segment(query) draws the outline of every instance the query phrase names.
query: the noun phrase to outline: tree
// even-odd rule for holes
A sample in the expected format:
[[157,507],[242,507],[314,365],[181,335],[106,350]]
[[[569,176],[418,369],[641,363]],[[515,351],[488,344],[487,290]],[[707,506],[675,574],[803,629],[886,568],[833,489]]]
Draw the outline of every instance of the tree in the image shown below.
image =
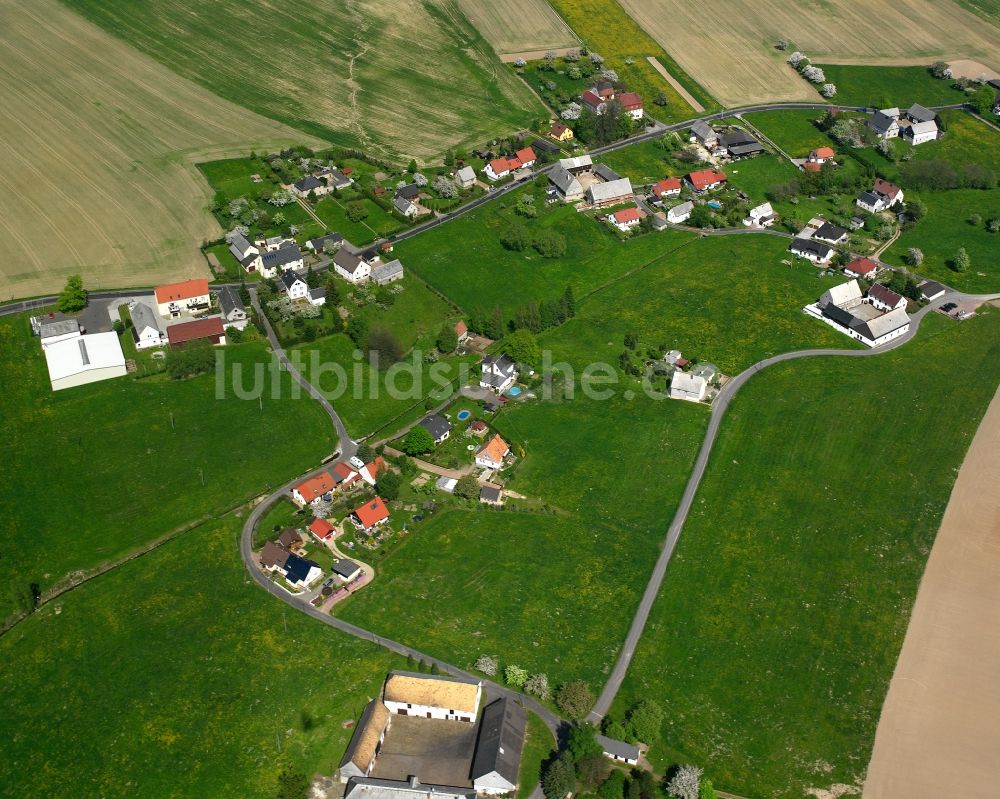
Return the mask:
[[1000,232],[1000,218],[995,217],[988,220],[986,224],[986,227],[989,232],[994,233]]
[[307,270],[306,279],[307,286],[311,289],[320,287],[322,279],[318,273],[314,272],[313,267],[310,265]]
[[543,793],[547,799],[562,799],[575,788],[575,770],[567,752],[561,752],[556,758],[547,765],[543,772],[541,781]]
[[642,700],[631,708],[626,717],[626,727],[631,737],[636,740],[648,743],[658,739],[663,720],[663,710],[654,700]]
[[272,218],[272,222],[275,226],[279,227],[283,226],[286,222],[286,216],[281,212],[276,212]]
[[327,306],[335,308],[341,304],[341,296],[339,280],[333,273],[328,275],[325,286],[326,290],[325,297]]
[[521,328],[510,334],[503,339],[502,346],[503,351],[511,357],[515,362],[531,366],[538,365],[541,359],[541,351],[534,335],[529,329]]
[[424,187],[428,184],[428,180],[426,176],[419,172],[413,173],[413,181],[416,186],[420,187]]
[[566,740],[566,749],[570,754],[574,762],[579,762],[587,755],[596,752],[600,753],[601,749],[596,739],[596,730],[592,725],[585,723],[577,723],[572,725]]
[[968,99],[969,105],[979,114],[985,117],[991,115],[995,100],[995,93],[989,85],[984,84],[977,89]]
[[965,272],[971,267],[971,260],[967,252],[964,247],[961,246],[951,262],[951,268],[957,272]]
[[412,158],[406,170],[411,174],[416,173],[418,168],[417,162]]
[[820,68],[815,66],[810,65],[803,68],[801,73],[808,81],[815,83],[824,83],[826,79],[824,71]]
[[362,317],[355,315],[351,317],[347,327],[347,334],[358,348],[364,350],[367,342],[368,332],[368,322]]
[[616,769],[612,771],[598,789],[597,793],[600,799],[624,799],[626,780],[625,774],[621,771]]
[[698,799],[702,769],[692,765],[683,765],[678,768],[665,787],[668,793],[678,799]]
[[543,257],[552,259],[562,257],[566,252],[566,239],[564,235],[553,229],[546,229],[541,231],[536,235],[532,244],[538,253]]
[[841,145],[852,147],[859,147],[862,143],[862,139],[861,134],[855,120],[849,119],[838,119],[829,130],[830,136]]
[[305,774],[297,771],[291,771],[285,768],[278,777],[278,790],[276,795],[276,799],[304,799],[309,788],[309,781]]
[[385,325],[379,324],[371,328],[367,338],[367,348],[370,353],[377,353],[380,363],[389,365],[399,362],[405,354],[405,349],[402,343],[393,331]]
[[638,343],[638,339],[637,335],[633,332],[627,332],[624,337],[624,346],[630,349],[634,350]]
[[460,498],[471,499],[479,498],[480,488],[477,478],[472,473],[459,478],[452,492]]
[[821,95],[826,98],[830,98],[834,97],[837,93],[837,88],[835,84],[831,83],[825,83],[822,87],[820,91]]
[[497,659],[492,656],[482,655],[477,660],[474,667],[477,670],[491,677],[496,675],[498,666]]
[[906,211],[915,221],[919,220],[926,216],[927,210],[926,204],[920,200],[915,198],[912,198],[906,202]]
[[434,441],[433,437],[429,431],[421,425],[417,424],[406,435],[403,440],[401,445],[404,452],[409,455],[417,455],[429,452],[434,448]]
[[445,323],[441,328],[436,339],[436,347],[442,353],[450,353],[455,351],[458,345],[458,337],[453,325],[449,323]]
[[183,379],[212,372],[215,367],[215,351],[213,346],[206,341],[197,341],[188,344],[181,348],[171,349],[167,351],[165,362],[167,374],[173,379]]
[[982,216],[978,213],[972,213],[967,220],[970,225],[977,227],[982,224]]
[[434,180],[433,187],[436,193],[441,197],[447,199],[454,198],[458,190],[456,184],[443,175],[440,175]]
[[124,322],[120,319],[116,319],[113,323],[113,329],[116,334],[121,335],[125,330],[125,326]]
[[526,227],[520,223],[512,223],[503,230],[500,235],[500,243],[506,249],[520,252],[527,248],[530,242],[530,236]]
[[533,695],[546,702],[551,697],[551,692],[548,680],[547,675],[543,673],[538,673],[530,676],[524,686],[526,693]]
[[565,319],[569,319],[575,317],[575,300],[572,288],[571,286],[567,285],[560,302],[561,308]]
[[485,327],[483,331],[487,337],[496,340],[503,336],[506,329],[502,310],[498,304],[494,307],[486,321]]
[[504,679],[506,684],[520,689],[526,682],[529,676],[527,671],[517,665],[511,664],[504,668]]
[[643,770],[633,774],[632,784],[636,786],[639,799],[654,799],[657,793],[655,782],[651,773]]
[[701,228],[710,228],[714,226],[714,218],[711,210],[705,205],[698,205],[693,208],[687,223],[691,226]]
[[599,749],[583,756],[576,764],[577,778],[586,786],[591,789],[595,788],[603,783],[607,777],[611,768],[610,763]]
[[933,77],[940,79],[948,78],[952,77],[949,65],[945,62],[941,61],[937,61],[932,64],[929,69]]
[[349,202],[346,207],[346,213],[349,220],[353,222],[359,222],[367,217],[369,213],[368,209],[363,201],[355,201],[353,202]]
[[913,247],[908,249],[907,261],[911,266],[918,267],[920,266],[924,259],[924,253],[918,248]]
[[71,275],[67,280],[64,288],[58,297],[56,306],[59,311],[65,313],[71,313],[80,311],[87,305],[88,299],[88,295],[82,284],[82,279],[80,275]]
[[402,482],[400,474],[390,469],[386,469],[379,477],[376,486],[379,494],[383,499],[391,501],[398,498]]
[[562,684],[557,692],[556,701],[557,706],[572,719],[581,719],[587,714],[594,703],[595,699],[587,684],[582,681],[574,681]]
[[715,791],[711,781],[706,779],[703,779],[700,784],[698,798],[701,799],[718,799],[718,795]]
[[779,51],[783,51],[787,49],[788,44],[785,39],[778,39],[775,46]]
[[795,51],[788,57],[787,62],[795,68],[798,68],[798,65],[808,58],[800,51]]

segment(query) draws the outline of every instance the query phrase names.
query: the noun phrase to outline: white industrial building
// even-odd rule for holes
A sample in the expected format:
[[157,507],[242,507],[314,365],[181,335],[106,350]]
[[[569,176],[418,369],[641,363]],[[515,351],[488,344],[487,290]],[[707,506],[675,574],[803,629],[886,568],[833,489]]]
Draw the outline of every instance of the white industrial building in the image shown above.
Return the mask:
[[112,332],[72,336],[43,347],[52,388],[55,391],[126,375],[125,358],[117,334]]

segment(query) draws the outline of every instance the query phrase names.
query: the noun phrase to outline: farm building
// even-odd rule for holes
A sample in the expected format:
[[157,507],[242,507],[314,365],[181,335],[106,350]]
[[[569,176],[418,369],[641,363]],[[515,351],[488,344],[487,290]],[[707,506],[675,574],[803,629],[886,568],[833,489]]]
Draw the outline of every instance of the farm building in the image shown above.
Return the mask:
[[878,346],[906,334],[910,328],[910,319],[906,311],[906,300],[882,286],[863,299],[856,279],[835,286],[822,294],[817,302],[807,306],[803,309],[807,314],[824,322],[832,327],[870,347]]
[[614,739],[598,734],[595,737],[605,756],[617,762],[621,762],[631,765],[637,765],[640,755],[640,751],[638,746]]
[[368,703],[354,732],[339,766],[341,783],[347,783],[352,777],[366,777],[370,775],[381,746],[384,742],[386,733],[391,723],[391,714],[386,706],[378,699],[374,699]]
[[170,347],[181,347],[193,341],[207,341],[214,345],[226,345],[226,340],[221,317],[212,317],[205,319],[200,319],[176,324],[167,328],[167,337]]
[[524,708],[505,697],[496,700],[485,707],[482,714],[471,772],[473,786],[480,795],[493,795],[510,794],[517,789],[521,758],[526,732],[527,714]]
[[477,794],[475,789],[422,783],[415,775],[411,775],[407,780],[396,780],[367,777],[354,777],[349,780],[343,799],[431,799],[476,799]]
[[915,146],[937,139],[939,134],[937,123],[932,120],[922,122],[915,122],[904,128],[903,137],[906,141]]
[[52,342],[43,347],[52,390],[56,391],[122,376],[127,372],[124,354],[117,334],[112,332],[78,335]]
[[690,142],[696,142],[709,150],[715,149],[719,143],[719,136],[709,124],[700,120],[694,123],[691,128]]
[[935,281],[927,280],[920,284],[919,288],[921,292],[921,297],[926,301],[931,301],[943,296],[946,292],[946,288],[941,284]]
[[402,263],[398,258],[387,263],[381,263],[373,267],[371,271],[371,278],[377,285],[385,285],[403,279],[404,275],[404,269]]
[[561,199],[565,202],[570,202],[577,201],[583,198],[584,192],[583,188],[577,177],[560,164],[554,167],[549,174],[549,183],[555,188]]
[[482,691],[482,683],[478,680],[445,676],[430,675],[400,671],[392,671],[386,680],[383,691],[383,702],[391,713],[474,723],[477,717]]
[[876,308],[887,312],[901,308],[906,309],[907,305],[906,299],[898,293],[883,285],[876,283],[871,286],[868,292],[869,303]]
[[634,195],[630,180],[626,177],[610,181],[592,184],[586,191],[586,196],[589,203],[596,208],[601,208],[633,201]]
[[493,506],[498,506],[502,505],[502,498],[503,496],[502,489],[491,486],[483,486],[480,491],[479,502]]

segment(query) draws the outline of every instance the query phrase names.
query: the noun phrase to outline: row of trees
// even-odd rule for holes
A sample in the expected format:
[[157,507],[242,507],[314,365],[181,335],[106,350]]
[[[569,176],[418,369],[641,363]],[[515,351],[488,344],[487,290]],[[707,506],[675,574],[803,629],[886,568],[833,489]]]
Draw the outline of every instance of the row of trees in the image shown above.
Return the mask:
[[516,309],[512,318],[507,320],[500,306],[495,306],[490,310],[481,307],[473,310],[468,318],[468,326],[471,330],[494,340],[502,338],[509,332],[521,329],[525,329],[533,333],[538,333],[561,324],[575,316],[575,298],[571,286],[567,286],[560,297],[539,302],[532,300]]
[[[505,249],[520,252],[531,246],[544,258],[558,258],[566,255],[567,243],[565,236],[557,231],[549,228],[542,229],[533,236],[523,223],[515,221],[508,225],[500,234],[500,243]],[[523,203],[519,201],[517,208],[525,215],[535,216],[534,205],[530,203]],[[523,209],[533,209],[525,213]]]

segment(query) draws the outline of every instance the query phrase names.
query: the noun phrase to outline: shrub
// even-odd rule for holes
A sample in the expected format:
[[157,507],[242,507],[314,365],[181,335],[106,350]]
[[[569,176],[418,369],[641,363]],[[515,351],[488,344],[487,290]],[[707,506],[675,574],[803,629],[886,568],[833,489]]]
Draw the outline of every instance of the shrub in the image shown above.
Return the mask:
[[506,249],[519,252],[524,250],[530,244],[530,237],[528,232],[523,224],[515,223],[505,228],[500,237],[501,245]]
[[548,680],[547,675],[543,673],[537,673],[528,678],[523,687],[527,693],[535,696],[544,701],[546,701],[551,697],[551,692]]
[[587,684],[582,681],[573,681],[568,683],[564,683],[559,689],[556,696],[556,705],[573,720],[583,718],[594,704],[595,699]]
[[517,665],[512,664],[505,667],[504,672],[504,679],[506,684],[518,688],[523,687],[528,679],[528,672]]
[[401,445],[402,450],[409,455],[416,455],[425,453],[431,451],[434,446],[434,441],[432,435],[422,426],[418,424],[411,429],[404,438]]
[[545,258],[559,258],[566,254],[566,240],[565,236],[557,231],[550,229],[546,229],[537,234],[532,244],[536,251]]
[[496,675],[498,667],[497,659],[492,656],[482,655],[477,660],[475,664],[475,669],[491,677]]

